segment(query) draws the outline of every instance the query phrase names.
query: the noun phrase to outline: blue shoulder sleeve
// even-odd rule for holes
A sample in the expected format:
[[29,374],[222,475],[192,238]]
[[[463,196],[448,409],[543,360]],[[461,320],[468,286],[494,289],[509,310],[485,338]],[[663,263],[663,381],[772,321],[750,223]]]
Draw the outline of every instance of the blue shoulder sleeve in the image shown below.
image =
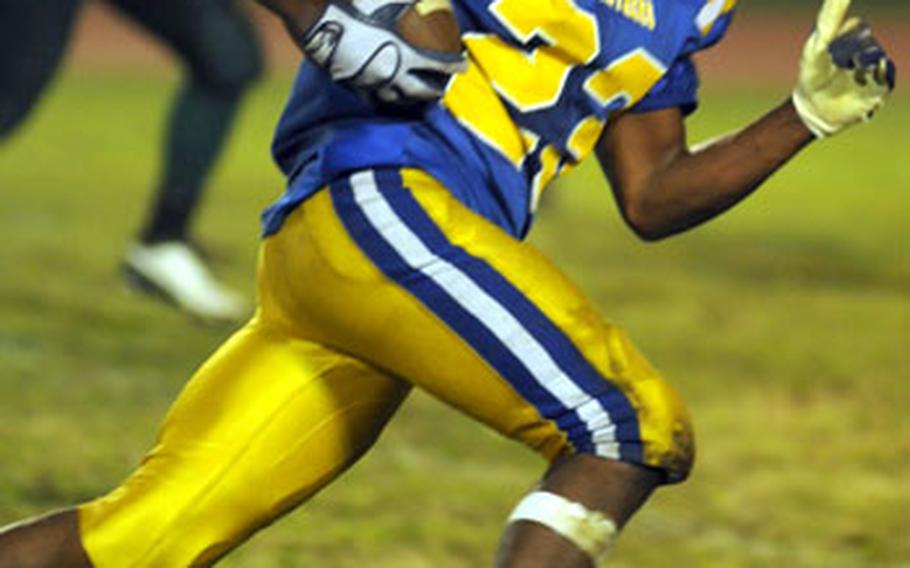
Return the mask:
[[698,105],[697,96],[699,80],[695,65],[689,56],[682,56],[676,60],[660,81],[654,85],[647,95],[631,108],[629,112],[648,112],[670,108],[680,108],[685,116],[695,111]]
[[631,112],[647,112],[669,108],[680,108],[684,115],[688,115],[695,111],[698,105],[697,94],[699,83],[698,73],[691,57],[697,52],[710,48],[723,38],[731,24],[734,12],[735,0],[713,0],[704,5],[698,14],[691,30],[690,36],[664,77],[650,90],[646,96],[630,109]]

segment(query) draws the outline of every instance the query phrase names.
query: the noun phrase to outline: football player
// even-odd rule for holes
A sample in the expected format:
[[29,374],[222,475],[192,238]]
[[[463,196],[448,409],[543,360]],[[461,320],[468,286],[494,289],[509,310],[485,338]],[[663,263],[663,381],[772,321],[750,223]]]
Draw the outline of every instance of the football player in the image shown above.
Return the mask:
[[687,230],[731,208],[804,147],[872,117],[894,85],[894,67],[863,22],[846,17],[850,0],[825,0],[801,61],[794,95],[742,130],[696,149],[686,147],[685,118],[698,104],[692,55],[722,39],[734,9],[732,0],[459,0],[454,4],[467,60],[408,44],[408,29],[395,24],[414,10],[430,16],[440,6],[427,0],[412,6],[388,0],[330,1],[314,10],[308,0],[272,0],[308,54],[278,132],[274,153],[289,179],[288,192],[267,213],[259,272],[259,308],[254,318],[203,365],[173,406],[154,448],[131,478],[109,494],[78,507],[12,528],[0,537],[0,557],[39,565],[156,566],[208,565],[327,485],[366,452],[414,385],[542,454],[551,463],[538,486],[519,503],[509,519],[496,562],[509,568],[592,566],[657,486],[684,481],[694,460],[693,436],[687,412],[673,388],[549,261],[524,242],[539,191],[558,173],[595,151],[608,175],[625,220],[640,237],[655,240]]
[[[123,265],[129,282],[164,294],[183,309],[201,318],[215,320],[238,320],[247,314],[247,304],[235,293],[222,286],[211,275],[195,248],[189,244],[189,226],[207,177],[226,140],[243,95],[262,70],[261,54],[250,24],[235,0],[172,0],[168,1],[110,0],[114,6],[166,44],[178,56],[186,71],[186,79],[173,104],[165,136],[163,165],[154,201],[136,242],[129,247]],[[23,122],[54,75],[68,43],[82,0],[0,0],[0,140],[6,139]]]

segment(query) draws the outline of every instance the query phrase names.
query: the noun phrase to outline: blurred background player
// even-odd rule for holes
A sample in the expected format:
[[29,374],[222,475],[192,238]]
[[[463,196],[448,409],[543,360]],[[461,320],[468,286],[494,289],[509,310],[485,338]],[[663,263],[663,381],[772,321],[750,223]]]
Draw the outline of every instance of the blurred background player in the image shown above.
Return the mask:
[[[128,248],[123,262],[127,281],[141,290],[162,294],[188,313],[207,320],[236,320],[246,315],[247,305],[238,295],[218,282],[211,274],[191,238],[189,229],[208,177],[226,142],[243,96],[262,71],[262,56],[252,27],[236,0],[109,0],[112,5],[168,46],[181,62],[186,77],[175,98],[166,127],[162,165],[154,197],[145,222],[134,243]],[[0,0],[0,140],[6,140],[30,113],[54,75],[67,48],[83,0]]]

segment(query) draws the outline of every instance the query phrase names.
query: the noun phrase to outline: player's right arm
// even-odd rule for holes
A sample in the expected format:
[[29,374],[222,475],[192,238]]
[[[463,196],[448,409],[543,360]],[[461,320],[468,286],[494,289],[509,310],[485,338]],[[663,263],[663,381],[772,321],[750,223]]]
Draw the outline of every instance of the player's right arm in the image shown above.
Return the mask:
[[[442,96],[448,77],[465,69],[466,63],[460,49],[457,26],[446,2],[427,0],[256,0],[283,20],[292,37],[310,60],[323,69],[335,80],[349,85],[358,91],[374,96],[387,103],[404,104],[434,100]],[[431,37],[436,49],[417,46],[410,37]],[[449,20],[442,27],[438,26],[440,18]]]
[[825,0],[816,28],[806,45],[801,63],[799,82],[792,98],[743,130],[694,149],[687,148],[683,116],[679,109],[668,109],[645,113],[625,113],[608,125],[598,145],[597,154],[610,181],[621,210],[629,225],[644,239],[655,240],[687,230],[724,212],[747,196],[814,139],[830,136],[871,117],[894,87],[895,67],[863,23],[845,18],[851,0]]

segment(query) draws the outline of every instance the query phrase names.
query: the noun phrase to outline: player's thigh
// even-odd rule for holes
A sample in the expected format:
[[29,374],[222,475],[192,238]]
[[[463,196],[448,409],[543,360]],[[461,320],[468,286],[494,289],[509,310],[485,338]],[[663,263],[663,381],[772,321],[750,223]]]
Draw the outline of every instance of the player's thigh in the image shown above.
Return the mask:
[[402,178],[396,171],[359,172],[311,198],[292,214],[281,231],[267,243],[263,274],[272,275],[267,284],[276,305],[314,337],[334,343],[408,380],[511,437],[519,439],[551,458],[566,452],[584,452],[661,469],[671,481],[686,476],[692,457],[692,439],[687,413],[673,389],[637,352],[620,329],[606,322],[581,292],[532,246],[520,242],[463,206],[431,177],[407,170]]
[[212,88],[231,94],[242,90],[260,75],[263,65],[261,51],[253,28],[245,12],[236,0],[172,0],[151,2],[147,0],[108,0],[144,28],[170,46],[181,58],[197,78]]
[[81,0],[0,0],[0,136],[10,131],[26,117],[59,66],[73,29],[76,15],[81,5]]
[[368,449],[407,393],[408,387],[364,364],[320,346],[294,338],[278,328],[253,322],[230,339],[193,377],[169,412],[154,448],[124,484],[106,496],[80,507],[80,522],[84,545],[97,566],[185,566],[209,563],[323,487]]

